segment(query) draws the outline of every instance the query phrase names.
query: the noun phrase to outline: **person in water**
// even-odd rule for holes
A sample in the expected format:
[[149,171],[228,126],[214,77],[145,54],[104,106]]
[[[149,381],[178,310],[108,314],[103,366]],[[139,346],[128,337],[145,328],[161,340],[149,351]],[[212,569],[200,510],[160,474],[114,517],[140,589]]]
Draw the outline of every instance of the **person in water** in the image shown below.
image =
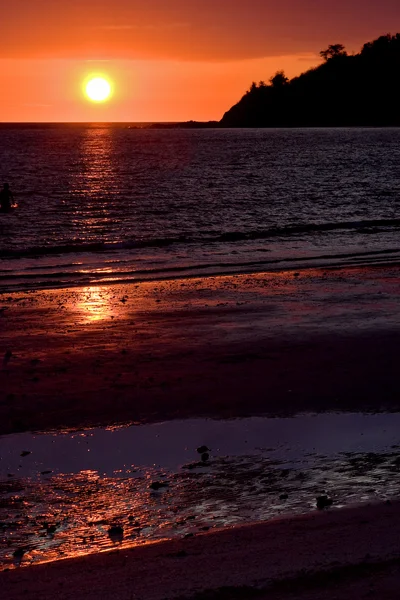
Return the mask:
[[14,198],[13,194],[9,188],[9,184],[8,183],[4,183],[3,188],[0,192],[0,208],[2,212],[8,212],[12,207],[14,203]]

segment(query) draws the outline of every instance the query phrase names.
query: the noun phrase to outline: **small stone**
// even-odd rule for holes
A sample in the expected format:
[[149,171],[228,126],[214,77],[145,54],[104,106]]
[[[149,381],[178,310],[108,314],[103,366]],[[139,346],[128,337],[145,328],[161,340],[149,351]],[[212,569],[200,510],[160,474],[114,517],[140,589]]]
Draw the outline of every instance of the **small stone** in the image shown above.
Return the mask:
[[170,485],[166,482],[152,482],[149,487],[153,490],[158,490],[162,488],[168,487]]
[[31,454],[31,451],[25,451],[27,450],[23,451],[22,451],[20,455],[22,457],[23,457],[27,456]]
[[210,452],[210,450],[207,446],[203,445],[199,447],[198,446],[197,451],[199,454],[203,454],[207,452]]
[[123,534],[123,528],[120,526],[111,526],[108,531],[109,536],[110,535]]
[[12,353],[9,349],[5,354],[3,360],[3,366],[7,366],[7,365],[10,360],[12,356]]
[[321,510],[330,506],[333,504],[333,500],[324,494],[323,496],[318,496],[316,499],[316,505],[319,510]]
[[288,499],[288,494],[286,493],[284,493],[280,495],[279,498],[280,500],[284,500]]
[[110,538],[113,542],[122,542],[124,536],[124,532],[122,527],[117,525],[113,526],[111,526],[108,531],[108,534]]

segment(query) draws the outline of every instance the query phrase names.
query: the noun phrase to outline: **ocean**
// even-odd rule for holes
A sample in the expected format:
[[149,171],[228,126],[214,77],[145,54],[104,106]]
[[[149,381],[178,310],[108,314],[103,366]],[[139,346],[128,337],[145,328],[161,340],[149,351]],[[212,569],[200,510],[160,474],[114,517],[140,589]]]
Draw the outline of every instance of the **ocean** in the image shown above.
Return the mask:
[[242,129],[168,130],[106,125],[0,125],[0,177],[9,183],[19,205],[11,214],[0,214],[0,292],[151,279],[337,265],[374,264],[399,260],[400,204],[400,129]]

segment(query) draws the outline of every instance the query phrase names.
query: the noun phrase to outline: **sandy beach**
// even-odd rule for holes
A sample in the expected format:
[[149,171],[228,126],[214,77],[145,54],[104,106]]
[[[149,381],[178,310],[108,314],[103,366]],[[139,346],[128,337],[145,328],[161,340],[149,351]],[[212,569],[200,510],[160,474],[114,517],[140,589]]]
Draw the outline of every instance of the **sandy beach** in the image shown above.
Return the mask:
[[2,434],[20,431],[57,429],[128,422],[149,422],[193,416],[235,417],[258,414],[285,415],[308,411],[347,410],[398,410],[400,406],[397,390],[397,348],[400,340],[399,267],[367,267],[334,270],[312,270],[193,279],[5,294],[0,299],[1,355],[0,430]]
[[[0,298],[1,355],[0,432],[43,431],[127,423],[148,423],[185,417],[242,417],[250,415],[292,415],[303,412],[348,411],[360,412],[399,411],[400,405],[397,390],[397,350],[400,339],[399,266],[384,266],[298,271],[124,284],[6,294]],[[368,598],[378,590],[380,598],[396,598],[399,584],[398,541],[400,522],[397,503],[314,513],[307,517],[291,518],[115,552],[18,569],[0,574],[0,581],[9,598],[73,598],[249,598]]]
[[151,600],[185,598],[225,600],[239,600],[255,598],[281,600],[295,598],[332,600],[336,598],[362,600],[373,597],[388,600],[397,599],[400,582],[399,537],[400,533],[399,507],[396,503],[361,507],[334,512],[317,512],[309,516],[273,521],[266,524],[229,529],[220,532],[177,541],[172,541],[71,560],[67,560],[23,569],[0,573],[0,582],[7,599],[13,600],[23,596],[31,600],[56,597],[61,600],[73,598],[92,599],[117,598],[121,600],[133,598]]

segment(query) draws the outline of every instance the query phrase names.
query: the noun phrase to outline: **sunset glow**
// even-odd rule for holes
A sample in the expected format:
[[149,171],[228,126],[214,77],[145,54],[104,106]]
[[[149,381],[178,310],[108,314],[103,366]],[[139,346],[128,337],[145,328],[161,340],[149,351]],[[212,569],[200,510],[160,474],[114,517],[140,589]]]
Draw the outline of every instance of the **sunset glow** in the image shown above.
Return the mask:
[[[291,0],[277,3],[272,0],[206,0],[195,2],[184,0],[153,0],[148,4],[137,0],[74,0],[70,3],[56,3],[52,0],[39,0],[33,3],[17,0],[7,5],[2,21],[3,26],[0,62],[2,89],[0,100],[0,121],[90,121],[94,118],[104,121],[142,121],[219,120],[228,109],[241,98],[253,81],[268,80],[279,69],[291,78],[321,63],[319,52],[330,44],[343,43],[349,53],[358,52],[364,42],[386,33],[400,30],[400,10],[397,0],[336,0],[335,3]],[[90,74],[95,78],[104,78],[110,86],[110,94],[100,91],[86,92],[84,78]]]

